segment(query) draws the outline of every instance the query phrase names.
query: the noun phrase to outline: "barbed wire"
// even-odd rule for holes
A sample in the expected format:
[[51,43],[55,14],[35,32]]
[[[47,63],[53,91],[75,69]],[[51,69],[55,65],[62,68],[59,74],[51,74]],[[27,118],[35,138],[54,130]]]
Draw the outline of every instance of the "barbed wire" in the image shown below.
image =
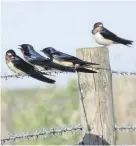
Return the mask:
[[[24,76],[15,74],[13,75],[1,75],[0,79],[1,78],[7,80],[9,78],[18,78],[31,77],[28,75]],[[116,71],[112,70],[112,74],[121,75],[125,75],[136,76],[136,72],[130,72],[120,71]],[[66,72],[52,71],[50,72],[46,72],[42,74],[48,75],[47,74],[50,76],[54,76],[55,74],[64,73],[68,73]]]
[[136,72],[130,72],[120,71],[116,71],[112,70],[112,74],[121,75],[134,75],[135,77],[136,73]]
[[115,131],[127,132],[136,131],[136,124],[132,125],[120,125],[122,126],[115,125]]
[[[7,144],[5,143],[12,141],[13,143],[13,141],[17,142],[22,139],[30,140],[28,139],[32,138],[37,139],[40,137],[40,139],[42,135],[44,137],[42,138],[47,138],[48,136],[52,137],[55,136],[59,136],[57,135],[61,136],[66,133],[68,132],[72,132],[72,134],[76,133],[78,131],[82,131],[83,129],[84,128],[80,125],[75,125],[71,126],[66,126],[62,128],[58,127],[60,128],[49,128],[51,129],[44,128],[38,131],[37,129],[34,133],[22,132],[22,134],[18,135],[14,135],[8,134],[10,135],[6,138],[2,138],[1,141],[1,145]],[[126,132],[136,131],[136,125],[120,125],[122,126],[115,125],[115,129],[113,130],[117,131]]]
[[19,141],[20,139],[24,139],[29,140],[31,138],[37,139],[42,136],[45,138],[48,136],[52,137],[55,136],[59,135],[60,136],[66,133],[67,132],[72,132],[72,134],[76,133],[78,131],[82,131],[83,127],[80,125],[76,125],[72,126],[66,126],[62,128],[58,127],[60,128],[49,128],[51,129],[44,128],[38,131],[38,130],[33,133],[23,132],[22,134],[18,135],[14,135],[14,136],[10,134],[9,135],[7,138],[2,138],[1,141],[1,145],[3,145],[7,143],[8,142],[13,141],[11,142],[15,141]]
[[[1,75],[0,79],[1,78],[7,80],[9,78],[18,78],[31,77],[28,75],[24,75],[15,74],[11,75]],[[44,72],[40,72],[44,75],[55,76],[57,74],[58,75],[60,73],[66,73],[68,72],[56,71],[48,71]]]

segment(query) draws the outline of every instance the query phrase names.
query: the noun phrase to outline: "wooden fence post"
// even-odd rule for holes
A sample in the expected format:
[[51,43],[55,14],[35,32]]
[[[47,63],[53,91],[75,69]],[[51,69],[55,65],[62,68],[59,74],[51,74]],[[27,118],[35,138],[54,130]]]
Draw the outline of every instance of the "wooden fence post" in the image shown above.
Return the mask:
[[[84,133],[83,144],[86,145],[92,144],[90,145],[97,144],[102,145],[115,144],[114,120],[113,100],[112,89],[112,75],[110,67],[109,56],[109,52],[107,48],[101,47],[96,47],[94,48],[81,48],[77,49],[77,57],[86,61],[90,61],[101,64],[97,67],[99,67],[103,69],[99,69],[99,73],[93,74],[78,73],[79,80],[79,84],[82,90],[83,96],[84,96],[80,103],[81,103],[81,111],[82,109],[81,115],[81,119],[84,130],[83,135]],[[83,111],[82,101],[84,106],[84,110]],[[85,117],[84,111],[85,109],[86,115]]]

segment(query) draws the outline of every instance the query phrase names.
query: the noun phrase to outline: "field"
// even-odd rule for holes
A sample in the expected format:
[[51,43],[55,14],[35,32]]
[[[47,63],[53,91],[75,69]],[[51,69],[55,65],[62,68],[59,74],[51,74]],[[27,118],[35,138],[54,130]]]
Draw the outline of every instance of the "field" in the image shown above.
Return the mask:
[[[126,124],[132,125],[132,124],[136,126],[136,77],[134,76],[113,76],[113,88],[114,106],[114,110],[115,118],[117,125],[124,125],[122,124],[128,125]],[[134,132],[118,132],[116,139],[117,144],[130,144],[135,145],[136,143],[136,131]]]
[[[80,119],[79,100],[79,95],[77,86],[75,80],[71,80],[68,85],[68,86],[61,88],[56,87],[55,85],[51,88],[47,88],[43,89],[39,88],[26,90],[22,89],[18,90],[12,90],[2,89],[2,104],[1,102],[2,110],[2,135],[7,137],[8,132],[15,134],[20,134],[20,132],[33,132],[36,130],[43,128],[62,127],[65,125],[75,125],[81,123]],[[136,80],[133,76],[129,77],[121,76],[113,76],[113,86],[114,104],[115,118],[117,125],[126,124],[135,124],[136,122]],[[14,144],[22,144],[26,145],[31,144],[72,144],[76,143],[82,139],[82,133],[77,133],[76,135],[69,133],[70,134],[65,134],[61,136],[51,137],[35,140],[32,139],[28,141],[22,140]],[[121,133],[117,133],[116,138],[117,144],[136,144],[136,132],[128,132],[124,133],[120,132]]]
[[[55,86],[51,88],[43,89],[20,90],[9,90],[3,89],[2,92],[2,132],[3,130],[2,135],[7,135],[7,131],[11,131],[9,132],[12,133],[20,134],[20,132],[33,132],[36,130],[44,128],[61,127],[65,125],[73,125],[80,124],[79,110],[79,99],[78,92],[75,80],[71,80],[73,81],[70,81],[67,87],[62,88],[58,88]],[[22,140],[15,144],[70,144],[75,143],[80,140],[81,133],[74,135],[71,132],[67,135],[52,137],[53,138],[49,137],[45,140],[45,139],[46,138],[37,140],[37,141],[32,139],[29,141],[24,141]]]

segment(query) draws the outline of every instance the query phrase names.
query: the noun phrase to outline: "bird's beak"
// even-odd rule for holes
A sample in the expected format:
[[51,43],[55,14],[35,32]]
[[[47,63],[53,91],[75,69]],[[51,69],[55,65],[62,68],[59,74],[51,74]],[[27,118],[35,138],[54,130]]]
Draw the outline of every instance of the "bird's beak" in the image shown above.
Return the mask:
[[20,49],[22,49],[21,45],[17,45],[20,47],[18,49],[22,50]]

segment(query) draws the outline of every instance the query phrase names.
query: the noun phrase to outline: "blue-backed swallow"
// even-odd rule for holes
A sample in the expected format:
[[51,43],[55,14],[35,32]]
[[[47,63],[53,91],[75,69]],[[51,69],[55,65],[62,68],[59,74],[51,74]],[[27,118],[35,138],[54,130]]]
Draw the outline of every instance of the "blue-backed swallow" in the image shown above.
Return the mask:
[[97,73],[96,71],[90,70],[82,67],[78,67],[78,68],[66,66],[56,63],[52,62],[50,59],[46,58],[38,53],[38,52],[35,51],[32,45],[28,44],[23,44],[18,46],[22,47],[18,49],[22,50],[21,51],[24,57],[29,63],[43,67],[48,70],[53,69],[59,70],[65,72],[74,72],[78,71],[76,72],[92,73]]
[[92,33],[96,42],[101,45],[106,46],[113,44],[119,44],[128,45],[126,46],[132,45],[133,41],[129,40],[119,37],[118,36],[107,29],[105,28],[101,22],[96,22],[98,23],[95,23],[93,28]]
[[82,66],[95,65],[100,65],[95,63],[84,61],[74,56],[61,52],[52,47],[47,47],[41,50],[41,51],[49,57],[51,61],[52,60],[54,62],[59,62],[61,64],[74,67],[77,65],[80,66],[78,65]]
[[55,83],[55,80],[50,79],[42,75],[40,71],[39,73],[39,71],[35,69],[35,67],[31,65],[24,61],[21,57],[17,56],[15,52],[13,51],[15,50],[10,49],[12,50],[8,50],[6,53],[5,60],[6,58],[6,63],[12,72],[13,71],[15,73],[16,73],[23,76],[27,75],[31,76],[31,77],[41,81],[53,84]]

